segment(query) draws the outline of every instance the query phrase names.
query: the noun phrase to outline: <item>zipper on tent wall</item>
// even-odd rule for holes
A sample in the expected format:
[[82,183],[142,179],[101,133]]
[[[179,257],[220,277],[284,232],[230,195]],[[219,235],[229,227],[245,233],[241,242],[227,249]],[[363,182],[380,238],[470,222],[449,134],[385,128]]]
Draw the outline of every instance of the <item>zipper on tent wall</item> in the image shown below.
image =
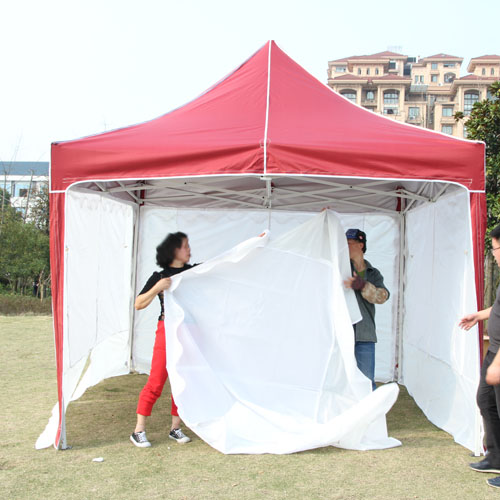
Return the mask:
[[398,322],[397,333],[397,362],[395,374],[395,378],[399,384],[403,383],[402,369],[403,357],[403,323],[405,302],[404,299],[404,291],[407,247],[406,242],[406,215],[403,211],[399,217],[400,227],[399,244],[399,264],[398,303],[397,318]]
[[135,307],[134,307],[136,291],[137,261],[138,244],[140,223],[141,207],[142,206],[138,205],[135,211],[132,253],[132,262],[131,285],[130,287],[131,293],[129,308],[129,351],[127,361],[127,367],[130,374],[132,367],[133,346],[135,318]]

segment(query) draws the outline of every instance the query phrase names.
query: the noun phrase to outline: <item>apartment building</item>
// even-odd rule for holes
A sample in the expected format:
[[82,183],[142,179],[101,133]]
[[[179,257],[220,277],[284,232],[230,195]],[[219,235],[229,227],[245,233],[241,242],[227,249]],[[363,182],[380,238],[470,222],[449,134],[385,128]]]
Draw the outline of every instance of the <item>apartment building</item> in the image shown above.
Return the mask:
[[333,89],[351,101],[374,112],[382,114],[396,120],[428,128],[459,137],[467,137],[463,122],[455,122],[454,113],[461,110],[467,116],[475,102],[489,97],[489,86],[495,81],[500,80],[500,55],[487,55],[471,59],[467,69],[468,75],[460,77],[463,58],[443,53],[419,59],[390,51],[386,51],[370,55],[356,56],[330,61],[328,65],[328,85]]
[[[49,176],[49,162],[12,161],[8,162],[0,161],[0,187],[9,193],[11,205],[29,218],[29,208],[34,197],[41,189],[48,188]],[[26,215],[27,206],[28,210]]]

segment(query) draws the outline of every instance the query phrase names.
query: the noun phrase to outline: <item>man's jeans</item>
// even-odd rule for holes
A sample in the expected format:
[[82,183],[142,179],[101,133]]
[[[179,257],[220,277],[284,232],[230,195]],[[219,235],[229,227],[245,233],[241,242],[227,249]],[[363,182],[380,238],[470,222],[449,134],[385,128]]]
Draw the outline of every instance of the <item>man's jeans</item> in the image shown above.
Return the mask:
[[375,342],[361,342],[355,341],[355,356],[358,367],[362,373],[372,381],[372,389],[375,391],[376,387],[374,379],[375,367]]

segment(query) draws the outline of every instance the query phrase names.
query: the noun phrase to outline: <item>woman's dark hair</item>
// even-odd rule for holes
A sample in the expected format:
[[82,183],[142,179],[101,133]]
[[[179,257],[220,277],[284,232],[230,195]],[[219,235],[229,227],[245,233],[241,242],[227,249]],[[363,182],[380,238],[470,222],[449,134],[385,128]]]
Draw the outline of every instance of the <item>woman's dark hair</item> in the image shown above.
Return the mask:
[[173,261],[175,257],[175,251],[181,248],[184,239],[187,239],[187,235],[182,232],[177,232],[175,233],[169,233],[165,239],[163,240],[161,244],[157,246],[156,251],[156,259],[157,265],[163,269],[167,268]]

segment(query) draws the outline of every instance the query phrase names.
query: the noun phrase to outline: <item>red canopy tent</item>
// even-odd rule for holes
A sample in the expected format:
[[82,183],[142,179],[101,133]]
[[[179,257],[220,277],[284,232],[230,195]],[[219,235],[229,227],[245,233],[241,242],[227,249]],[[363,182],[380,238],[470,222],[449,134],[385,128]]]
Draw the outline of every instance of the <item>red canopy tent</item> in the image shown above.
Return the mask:
[[469,227],[474,259],[477,305],[481,307],[485,218],[484,144],[458,139],[436,132],[398,122],[358,107],[319,82],[270,41],[232,73],[190,103],[148,122],[72,141],[53,143],[50,187],[52,288],[59,402],[55,446],[59,446],[64,435],[63,366],[66,288],[71,286],[65,268],[65,243],[67,194],[76,187],[141,206],[200,207],[230,210],[236,208],[316,212],[326,205],[333,205],[336,211],[354,213],[371,212],[404,214],[423,203],[433,203],[445,194],[458,189],[468,193],[471,222],[463,221]]

